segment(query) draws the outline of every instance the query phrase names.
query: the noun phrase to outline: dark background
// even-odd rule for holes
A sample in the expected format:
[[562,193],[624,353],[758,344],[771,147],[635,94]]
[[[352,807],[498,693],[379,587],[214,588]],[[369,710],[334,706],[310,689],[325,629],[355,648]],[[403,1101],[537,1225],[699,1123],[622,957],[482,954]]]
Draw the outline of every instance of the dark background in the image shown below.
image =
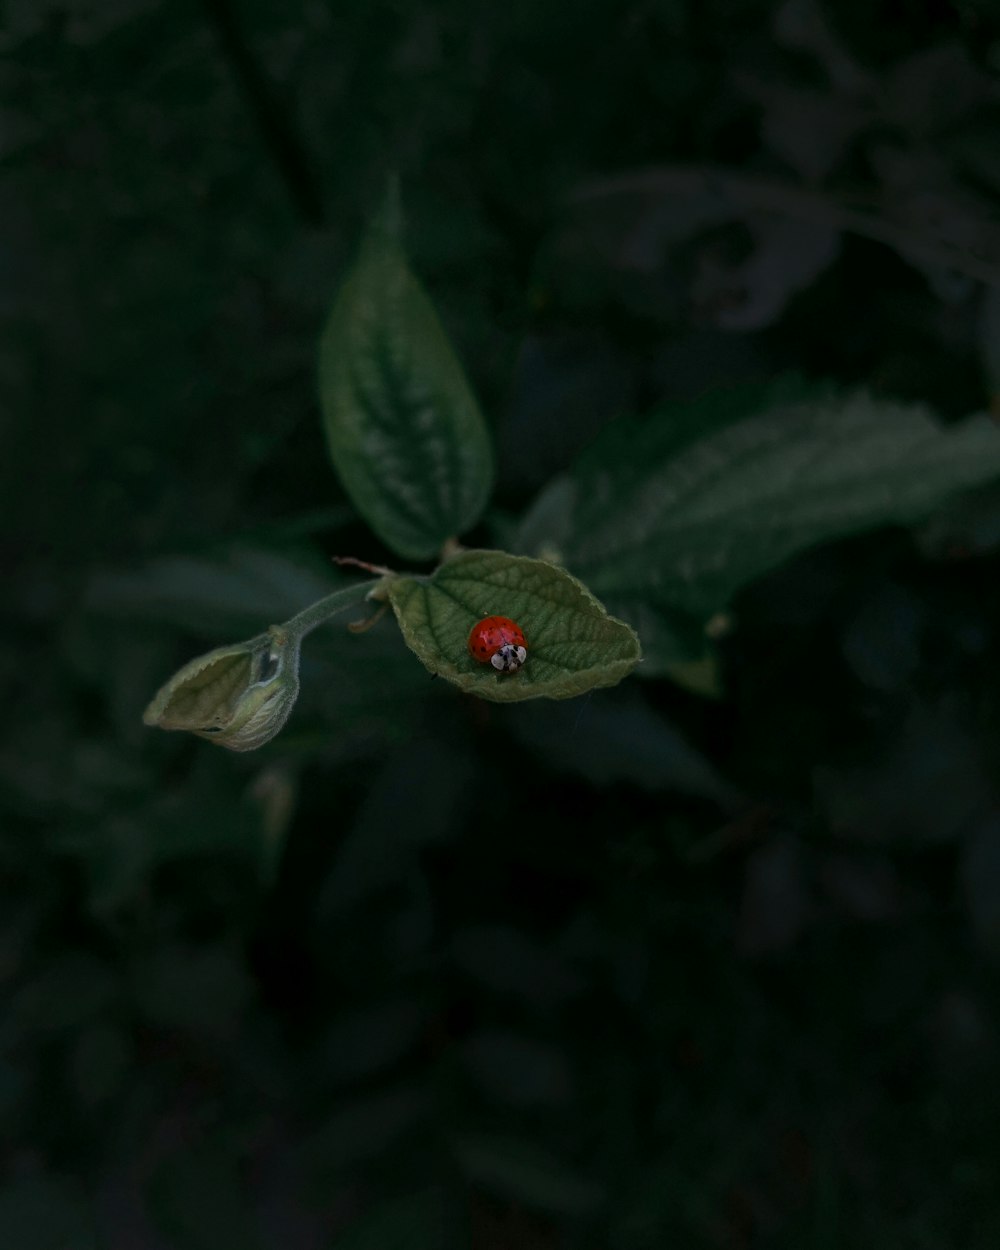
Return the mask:
[[930,403],[946,421],[990,405],[1000,385],[1000,13],[986,0],[850,0],[825,9],[809,0],[661,0],[570,5],[232,0],[16,0],[0,33],[0,255],[4,749],[0,758],[0,1244],[7,1250],[359,1249],[991,1248],[1000,1243],[998,664],[1000,495],[987,491],[916,532],[883,532],[813,551],[744,592],[720,650],[724,693],[716,701],[641,678],[565,705],[487,706],[428,679],[387,621],[360,639],[331,629],[308,641],[302,699],[282,737],[249,757],[142,728],[141,709],[170,671],[200,650],[258,632],[336,585],[331,554],[389,559],[347,503],[325,458],[314,391],[315,341],[336,285],[391,171],[401,174],[410,253],[453,336],[496,434],[500,469],[493,509],[474,539],[498,545],[538,489],[610,418],[785,371]]

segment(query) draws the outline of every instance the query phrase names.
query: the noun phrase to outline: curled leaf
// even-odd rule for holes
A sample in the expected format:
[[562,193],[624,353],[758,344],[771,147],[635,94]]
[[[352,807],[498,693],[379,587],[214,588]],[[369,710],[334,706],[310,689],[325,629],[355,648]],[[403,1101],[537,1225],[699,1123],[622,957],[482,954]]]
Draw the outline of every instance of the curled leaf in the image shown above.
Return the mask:
[[[387,592],[406,642],[428,669],[466,691],[493,702],[514,702],[537,698],[567,699],[598,687],[616,685],[642,657],[638,639],[631,627],[612,616],[581,582],[551,563],[496,551],[468,550],[447,561],[428,577],[399,577],[388,583]],[[522,669],[514,674],[502,674],[470,657],[467,647],[468,634],[475,623],[488,615],[505,615],[518,622],[527,638],[528,658]]]
[[145,724],[171,731],[189,731],[234,751],[251,751],[270,741],[283,728],[297,697],[300,636],[273,625],[267,632],[243,643],[218,648],[189,662],[160,689],[143,714]]

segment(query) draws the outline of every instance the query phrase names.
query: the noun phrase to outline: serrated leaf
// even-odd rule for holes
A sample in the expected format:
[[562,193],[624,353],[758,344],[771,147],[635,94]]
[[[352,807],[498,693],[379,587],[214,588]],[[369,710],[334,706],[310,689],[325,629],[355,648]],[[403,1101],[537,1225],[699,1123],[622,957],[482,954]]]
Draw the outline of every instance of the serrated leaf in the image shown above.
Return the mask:
[[[406,642],[429,670],[468,692],[493,702],[514,702],[535,698],[570,698],[597,687],[616,685],[642,657],[636,633],[623,622],[612,617],[583,584],[553,564],[495,551],[469,550],[449,560],[426,578],[403,577],[387,582],[388,594]],[[525,633],[529,656],[523,668],[514,674],[500,674],[470,657],[467,647],[468,634],[477,621],[489,615],[504,615],[516,621]]]
[[[923,407],[877,400],[864,393],[795,395],[784,384],[778,390],[753,389],[658,412],[644,421],[616,421],[592,446],[567,479],[562,479],[532,508],[518,546],[557,557],[623,616],[638,624],[643,613],[668,622],[702,622],[723,609],[741,587],[809,545],[889,524],[910,524],[921,520],[952,494],[1000,476],[1000,432],[986,416],[976,416],[946,429]],[[689,658],[696,658],[693,638]]]
[[426,559],[438,554],[446,540],[463,532],[478,520],[488,499],[493,477],[493,454],[489,433],[467,379],[428,296],[411,271],[399,240],[398,208],[390,198],[365,238],[358,260],[340,290],[321,338],[319,365],[320,398],[329,453],[349,497],[387,546],[407,558]]

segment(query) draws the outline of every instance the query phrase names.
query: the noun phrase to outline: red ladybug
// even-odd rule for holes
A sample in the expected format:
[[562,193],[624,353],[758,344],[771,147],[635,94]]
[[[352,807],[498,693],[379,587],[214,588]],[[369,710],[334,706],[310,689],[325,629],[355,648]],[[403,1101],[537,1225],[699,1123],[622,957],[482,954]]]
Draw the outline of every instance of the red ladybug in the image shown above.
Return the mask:
[[471,630],[468,640],[468,649],[471,656],[480,663],[490,663],[498,672],[515,673],[520,669],[527,657],[526,641],[522,630],[514,621],[506,617],[494,615],[480,620]]

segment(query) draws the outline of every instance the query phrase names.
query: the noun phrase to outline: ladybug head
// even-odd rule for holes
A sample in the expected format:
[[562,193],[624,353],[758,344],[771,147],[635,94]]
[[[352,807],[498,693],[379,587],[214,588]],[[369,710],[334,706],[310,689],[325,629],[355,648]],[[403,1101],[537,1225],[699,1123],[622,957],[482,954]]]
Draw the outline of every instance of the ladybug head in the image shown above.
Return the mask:
[[505,643],[492,655],[490,662],[494,668],[500,672],[513,673],[520,669],[527,657],[527,652],[524,646],[515,645],[511,643]]

